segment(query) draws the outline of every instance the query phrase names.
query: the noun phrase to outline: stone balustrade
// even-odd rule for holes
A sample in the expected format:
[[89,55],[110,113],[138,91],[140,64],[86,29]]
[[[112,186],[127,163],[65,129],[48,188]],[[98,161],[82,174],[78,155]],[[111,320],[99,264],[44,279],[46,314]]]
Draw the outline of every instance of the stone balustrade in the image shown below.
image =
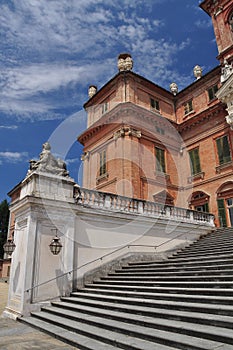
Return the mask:
[[171,206],[159,203],[142,200],[118,195],[110,193],[100,192],[99,191],[82,188],[75,188],[74,194],[77,204],[91,208],[98,208],[104,210],[108,210],[117,212],[128,213],[145,216],[157,218],[161,218],[178,221],[190,222],[211,225],[209,226],[214,226],[214,215],[212,214],[196,211],[188,209]]

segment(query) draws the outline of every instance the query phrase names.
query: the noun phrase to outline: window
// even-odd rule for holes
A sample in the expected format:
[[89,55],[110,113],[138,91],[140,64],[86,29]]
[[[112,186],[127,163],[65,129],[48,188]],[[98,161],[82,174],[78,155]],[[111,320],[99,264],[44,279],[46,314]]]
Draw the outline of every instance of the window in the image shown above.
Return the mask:
[[218,199],[217,202],[218,208],[218,212],[220,224],[221,227],[227,227],[227,221],[226,216],[225,203],[224,199]]
[[157,172],[166,173],[165,158],[165,151],[162,149],[156,147],[155,149],[156,153],[156,170]]
[[195,175],[200,173],[201,172],[201,168],[199,154],[199,148],[195,148],[195,149],[189,151],[190,164],[192,175]]
[[150,101],[151,109],[154,109],[158,111],[160,110],[159,101],[152,98],[150,98]]
[[229,144],[228,137],[227,135],[224,136],[217,139],[216,140],[217,149],[218,155],[219,165],[221,165],[231,161],[231,157]]
[[106,113],[108,109],[108,103],[106,102],[102,104],[102,114]]
[[209,207],[208,203],[203,203],[205,204],[199,205],[194,207],[194,210],[202,212],[207,212],[205,213],[209,212]]
[[99,159],[99,176],[101,176],[105,174],[106,174],[106,150],[103,150],[103,151],[99,153],[100,158]]
[[233,198],[229,198],[228,200],[227,198],[226,204],[227,202],[228,215],[229,213],[230,226],[233,227]]
[[232,31],[233,31],[233,11],[230,15],[229,19],[229,23]]
[[216,85],[214,85],[214,86],[208,89],[209,102],[210,101],[211,101],[216,98],[215,94],[218,90],[218,86]]
[[193,111],[193,102],[194,101],[190,100],[184,105],[184,114],[186,115]]

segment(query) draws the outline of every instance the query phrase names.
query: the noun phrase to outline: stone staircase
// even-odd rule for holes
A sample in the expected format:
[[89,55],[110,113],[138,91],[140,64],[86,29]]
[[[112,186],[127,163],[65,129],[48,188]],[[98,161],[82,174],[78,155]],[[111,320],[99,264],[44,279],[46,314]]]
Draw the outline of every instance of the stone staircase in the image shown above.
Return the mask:
[[178,252],[164,261],[152,261],[131,263],[106,276],[85,285],[84,289],[73,292],[70,297],[62,297],[60,301],[52,302],[51,306],[43,307],[41,312],[33,312],[31,317],[22,318],[21,321],[42,330],[79,349],[92,350],[130,349],[135,350],[172,350],[176,349],[193,350],[233,350],[233,228],[227,228],[217,230]]

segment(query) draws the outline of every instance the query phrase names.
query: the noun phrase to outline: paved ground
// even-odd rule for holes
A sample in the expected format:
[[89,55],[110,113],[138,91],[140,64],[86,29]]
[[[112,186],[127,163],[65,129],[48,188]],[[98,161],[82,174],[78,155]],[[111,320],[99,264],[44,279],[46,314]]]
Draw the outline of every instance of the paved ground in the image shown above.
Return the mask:
[[[22,324],[16,321],[0,317],[0,350],[29,350],[33,349],[42,350],[65,350],[78,349],[68,345],[30,327]],[[8,288],[8,284],[0,282],[0,315],[1,315],[6,305],[7,301]]]

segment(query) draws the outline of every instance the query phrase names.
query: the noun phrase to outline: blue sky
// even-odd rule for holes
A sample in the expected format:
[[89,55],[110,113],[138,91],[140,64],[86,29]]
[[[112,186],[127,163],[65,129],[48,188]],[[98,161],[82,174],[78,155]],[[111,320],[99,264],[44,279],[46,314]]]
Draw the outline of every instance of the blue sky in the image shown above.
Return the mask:
[[198,0],[112,0],[0,0],[0,180],[0,200],[7,198],[7,193],[26,176],[29,159],[37,159],[44,142],[49,140],[56,155],[65,159],[70,175],[79,183],[81,176],[80,156],[83,150],[75,139],[86,127],[86,116],[82,106],[87,100],[87,92],[89,84],[94,84],[100,87],[117,73],[117,57],[119,53],[130,52],[134,61],[134,71],[167,89],[172,81],[176,82],[180,90],[194,81],[193,68],[197,63],[202,66],[204,75],[218,64],[217,57],[217,49],[210,17],[200,9]]

